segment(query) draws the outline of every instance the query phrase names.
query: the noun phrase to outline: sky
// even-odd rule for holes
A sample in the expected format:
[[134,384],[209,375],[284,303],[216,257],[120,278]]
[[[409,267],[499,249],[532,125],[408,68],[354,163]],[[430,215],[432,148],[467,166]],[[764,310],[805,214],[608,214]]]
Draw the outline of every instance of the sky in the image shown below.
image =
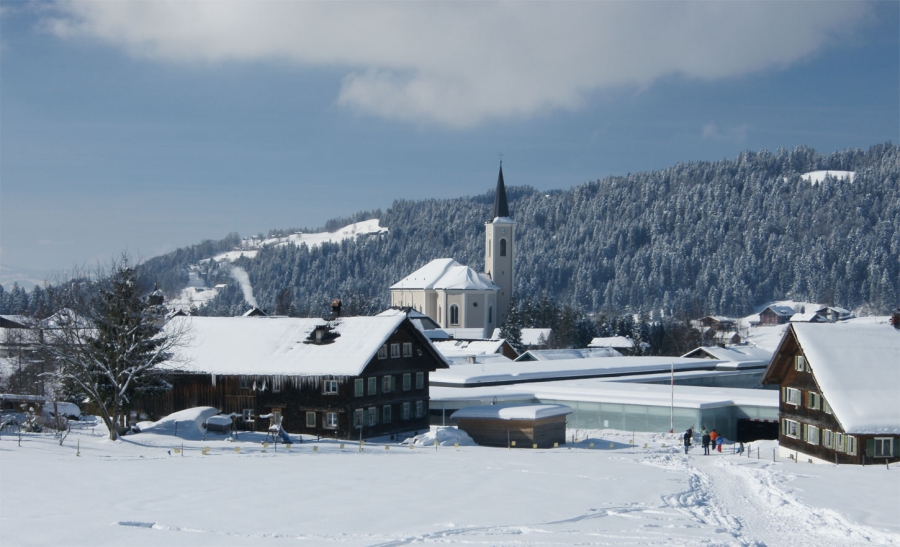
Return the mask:
[[212,2],[103,2],[82,1],[0,2],[0,284],[39,282],[76,267],[100,264],[123,252],[144,259],[233,232],[246,236],[294,227],[319,228],[329,219],[389,206],[396,199],[446,198],[486,193],[494,187],[501,158],[507,185],[561,190],[608,176],[663,168],[684,161],[731,159],[743,151],[810,146],[824,153],[900,140],[900,2],[650,2]]

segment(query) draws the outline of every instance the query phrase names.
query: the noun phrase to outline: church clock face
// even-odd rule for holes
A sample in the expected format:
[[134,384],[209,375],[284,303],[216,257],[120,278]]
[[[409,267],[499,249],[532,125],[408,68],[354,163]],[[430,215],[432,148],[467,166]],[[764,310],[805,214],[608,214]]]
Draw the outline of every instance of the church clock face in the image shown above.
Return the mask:
[[505,228],[504,227],[501,231],[502,234],[506,234],[507,233],[507,229]]

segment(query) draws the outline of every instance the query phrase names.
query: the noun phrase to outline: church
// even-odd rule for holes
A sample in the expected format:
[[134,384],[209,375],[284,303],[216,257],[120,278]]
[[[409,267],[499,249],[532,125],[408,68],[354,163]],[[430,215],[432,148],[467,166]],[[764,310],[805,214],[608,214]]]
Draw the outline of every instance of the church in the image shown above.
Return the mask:
[[504,321],[512,297],[514,284],[515,235],[516,222],[510,217],[501,163],[491,220],[485,224],[485,270],[482,274],[450,258],[435,259],[390,287],[392,306],[412,308],[430,317],[444,329],[480,328],[488,336]]

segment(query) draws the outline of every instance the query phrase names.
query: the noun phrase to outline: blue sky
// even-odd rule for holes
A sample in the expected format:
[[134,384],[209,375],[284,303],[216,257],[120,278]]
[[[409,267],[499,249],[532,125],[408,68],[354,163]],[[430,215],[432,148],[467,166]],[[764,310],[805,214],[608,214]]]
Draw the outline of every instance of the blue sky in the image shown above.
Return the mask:
[[681,161],[731,159],[742,151],[809,145],[822,152],[900,140],[900,2],[824,2],[432,2],[63,2],[0,2],[0,280],[7,288],[13,279],[41,280],[51,272],[104,261],[123,251],[146,258],[235,231],[246,236],[276,228],[319,226],[331,218],[391,205],[393,200],[480,194],[492,189],[501,152],[507,184],[564,189],[611,175],[662,168]]

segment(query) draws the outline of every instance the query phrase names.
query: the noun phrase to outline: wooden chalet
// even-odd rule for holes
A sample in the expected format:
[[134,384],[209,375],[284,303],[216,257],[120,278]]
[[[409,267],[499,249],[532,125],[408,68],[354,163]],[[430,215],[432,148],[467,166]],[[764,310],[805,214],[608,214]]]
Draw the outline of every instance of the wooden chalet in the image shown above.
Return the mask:
[[790,321],[790,318],[796,313],[794,309],[788,306],[776,305],[772,305],[765,308],[759,315],[760,320],[759,324],[765,326],[777,325],[784,324]]
[[171,389],[165,396],[143,403],[144,411],[155,418],[190,407],[212,406],[224,413],[238,415],[236,427],[253,430],[266,430],[272,423],[280,423],[289,432],[345,439],[367,438],[429,428],[429,372],[448,366],[444,358],[403,313],[372,317],[347,317],[333,320],[274,317],[176,317],[171,322],[189,322],[192,342],[180,351],[169,364]]
[[779,443],[781,450],[804,461],[811,460],[850,464],[868,464],[900,461],[900,408],[897,404],[897,397],[900,392],[900,330],[887,324],[855,323],[792,323],[785,333],[763,377],[763,384],[778,384],[780,388],[779,411],[780,422]]

